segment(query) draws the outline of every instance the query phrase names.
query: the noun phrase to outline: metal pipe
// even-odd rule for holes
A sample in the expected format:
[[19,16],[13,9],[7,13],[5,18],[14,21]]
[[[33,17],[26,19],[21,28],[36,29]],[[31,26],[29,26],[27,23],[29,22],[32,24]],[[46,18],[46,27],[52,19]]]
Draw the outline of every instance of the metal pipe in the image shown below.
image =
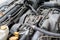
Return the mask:
[[8,12],[6,12],[7,14],[1,18],[0,19],[0,23],[4,21],[6,18],[6,16],[7,18],[9,14],[10,15],[14,13],[14,12],[20,8],[20,5],[15,6],[12,10],[11,10]]
[[29,30],[27,30],[25,34],[21,37],[22,38],[18,40],[25,40],[25,39],[29,32]]
[[39,31],[36,31],[33,37],[32,36],[32,40],[38,40],[39,36],[41,35]]

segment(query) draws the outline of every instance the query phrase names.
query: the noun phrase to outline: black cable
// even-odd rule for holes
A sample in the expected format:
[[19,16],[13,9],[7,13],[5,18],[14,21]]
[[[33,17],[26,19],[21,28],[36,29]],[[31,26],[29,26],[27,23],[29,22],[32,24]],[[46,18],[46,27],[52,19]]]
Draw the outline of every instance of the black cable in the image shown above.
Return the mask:
[[38,14],[38,13],[31,5],[27,4],[25,5],[28,6],[37,16]]

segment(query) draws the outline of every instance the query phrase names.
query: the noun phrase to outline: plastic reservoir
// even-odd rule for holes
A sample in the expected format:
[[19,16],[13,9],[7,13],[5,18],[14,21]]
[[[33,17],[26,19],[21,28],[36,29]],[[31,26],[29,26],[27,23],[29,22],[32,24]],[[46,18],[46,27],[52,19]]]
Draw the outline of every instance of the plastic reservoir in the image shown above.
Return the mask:
[[8,26],[4,25],[0,27],[0,40],[7,40],[8,35],[9,31]]

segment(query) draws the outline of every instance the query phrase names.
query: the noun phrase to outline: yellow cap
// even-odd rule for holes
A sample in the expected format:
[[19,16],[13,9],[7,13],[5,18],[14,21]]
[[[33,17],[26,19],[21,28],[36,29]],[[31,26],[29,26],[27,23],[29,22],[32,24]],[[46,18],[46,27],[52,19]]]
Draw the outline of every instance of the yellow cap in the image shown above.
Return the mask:
[[9,40],[18,40],[18,37],[12,36],[14,37],[9,38]]
[[18,37],[19,36],[19,32],[14,32],[14,35]]
[[19,34],[19,32],[14,32],[14,36],[8,39],[11,40],[18,40]]

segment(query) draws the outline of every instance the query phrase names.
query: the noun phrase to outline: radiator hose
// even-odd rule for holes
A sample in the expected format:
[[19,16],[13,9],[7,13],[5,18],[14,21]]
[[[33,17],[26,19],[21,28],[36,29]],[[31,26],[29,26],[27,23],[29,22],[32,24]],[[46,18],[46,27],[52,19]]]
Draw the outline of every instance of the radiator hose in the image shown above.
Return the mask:
[[34,25],[28,24],[26,25],[28,25],[35,30],[43,33],[47,35],[52,36],[60,37],[60,34],[58,33],[53,33],[40,28]]

